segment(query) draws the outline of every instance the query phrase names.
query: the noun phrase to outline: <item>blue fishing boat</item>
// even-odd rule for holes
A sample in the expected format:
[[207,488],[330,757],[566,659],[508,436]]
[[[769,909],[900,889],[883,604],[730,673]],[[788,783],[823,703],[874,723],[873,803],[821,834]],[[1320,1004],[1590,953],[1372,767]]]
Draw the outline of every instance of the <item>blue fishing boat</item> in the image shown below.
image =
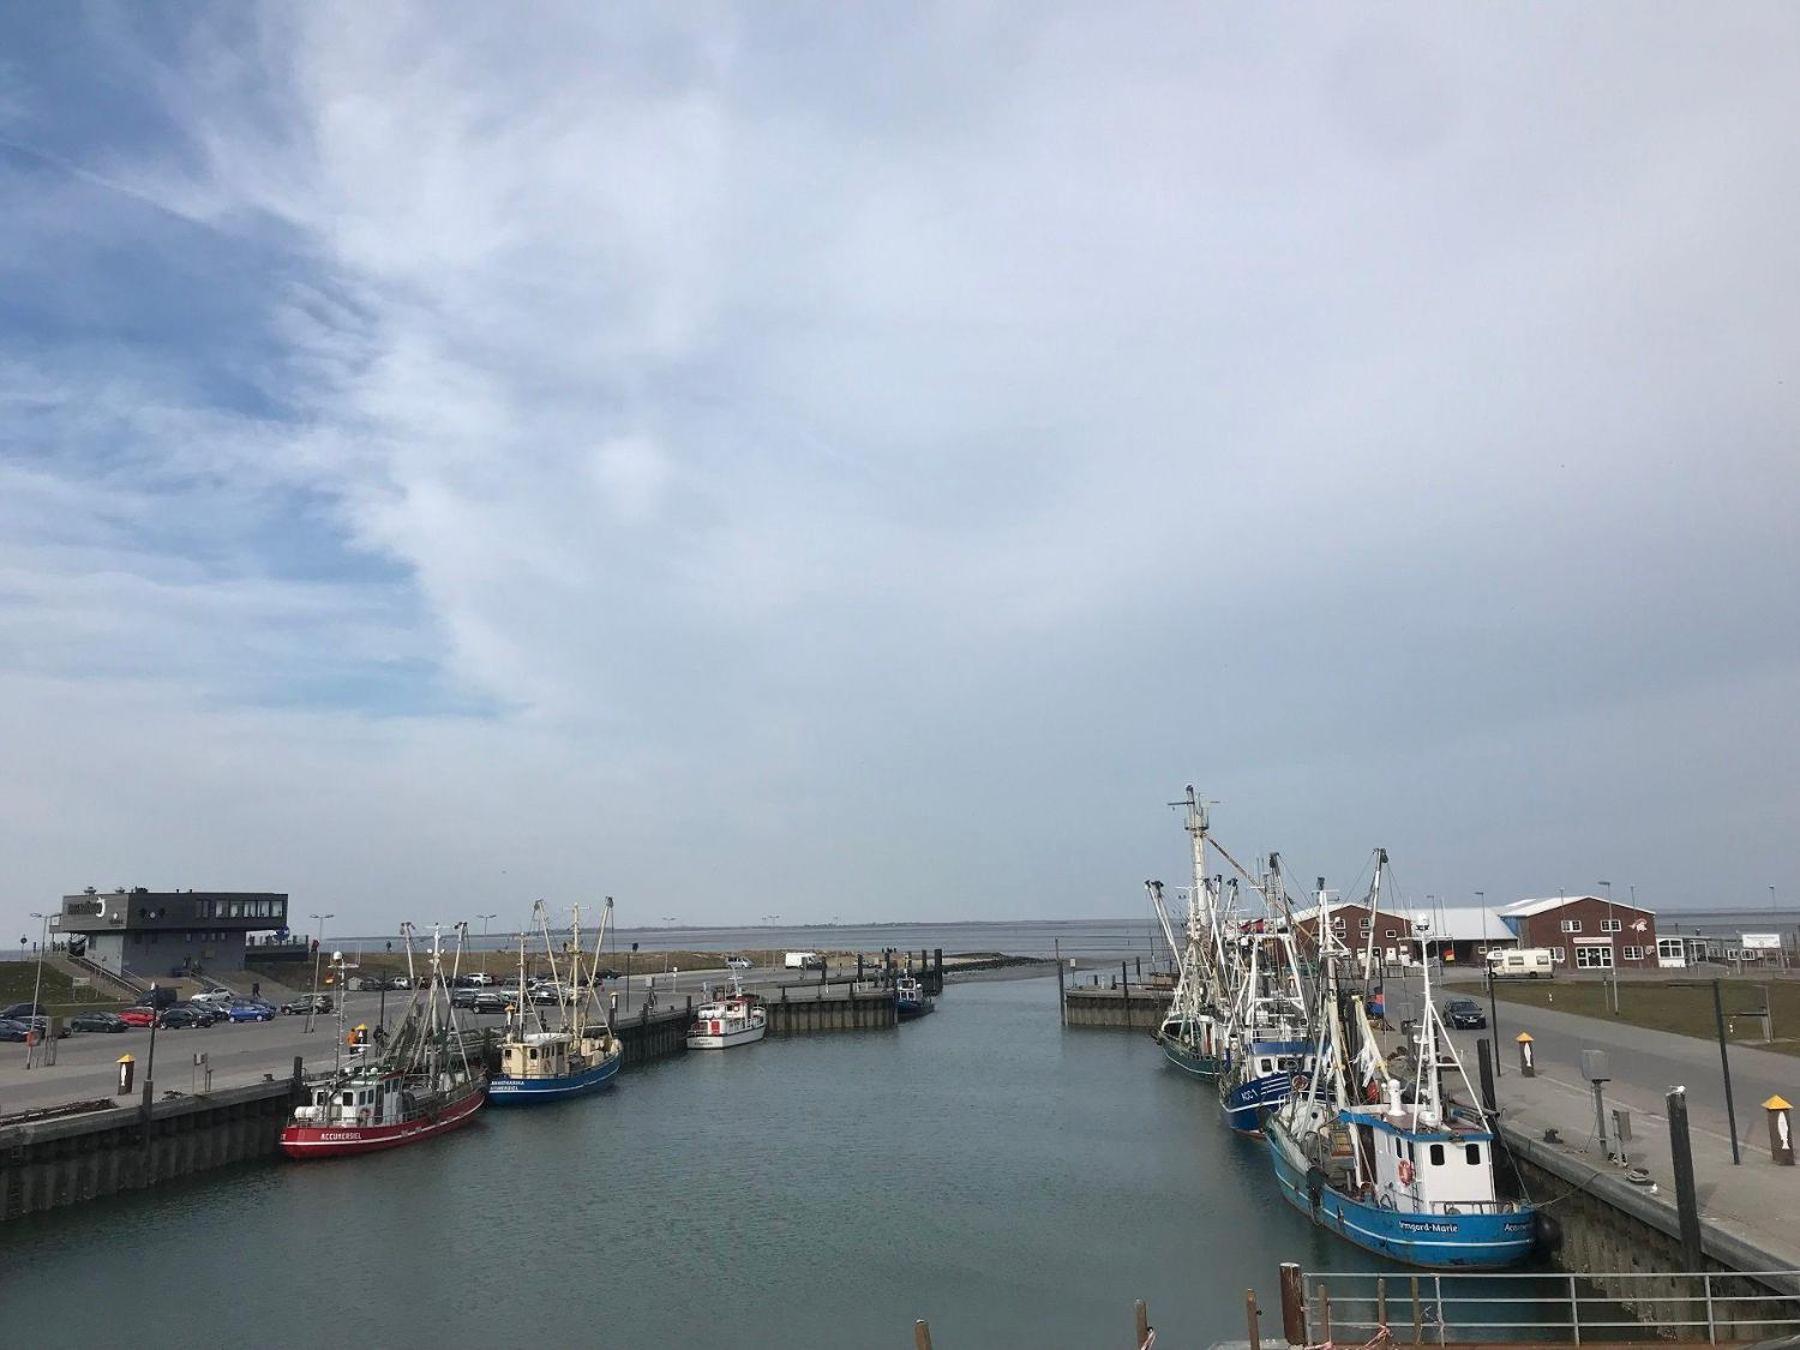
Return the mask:
[[[584,978],[579,914],[576,910],[567,969],[560,967],[549,934],[547,913],[541,900],[533,910],[543,935],[550,973],[548,981],[533,987],[525,980],[525,936],[520,939],[519,976],[506,1035],[500,1046],[500,1071],[490,1080],[489,1101],[496,1106],[545,1104],[595,1093],[614,1080],[622,1061],[622,1047],[602,1012],[589,1013],[597,985],[591,974]],[[596,969],[611,906],[609,898],[589,970]],[[545,997],[556,1006],[558,1025],[551,1026],[541,1007]]]
[[916,978],[904,975],[896,981],[895,987],[897,1016],[901,1020],[913,1020],[924,1016],[934,1011],[934,1000],[924,992],[922,983]]
[[1296,1084],[1304,1086],[1314,1069],[1315,1048],[1310,1040],[1252,1040],[1245,1049],[1228,1081],[1221,1084],[1221,1098],[1227,1124],[1236,1132],[1252,1136],[1261,1135],[1263,1116],[1286,1103]]
[[1442,1081],[1448,1070],[1458,1074],[1470,1102],[1477,1100],[1430,996],[1428,922],[1419,918],[1412,928],[1425,942],[1423,1014],[1408,1047],[1410,1085],[1393,1076],[1360,994],[1349,998],[1347,1014],[1340,1018],[1336,973],[1339,956],[1327,944],[1321,954],[1323,984],[1317,1004],[1318,1073],[1263,1122],[1273,1170],[1283,1196],[1314,1222],[1368,1251],[1406,1263],[1436,1269],[1500,1269],[1527,1259],[1538,1242],[1538,1212],[1528,1200],[1505,1198],[1498,1193],[1493,1134],[1479,1114],[1467,1108],[1445,1109]]

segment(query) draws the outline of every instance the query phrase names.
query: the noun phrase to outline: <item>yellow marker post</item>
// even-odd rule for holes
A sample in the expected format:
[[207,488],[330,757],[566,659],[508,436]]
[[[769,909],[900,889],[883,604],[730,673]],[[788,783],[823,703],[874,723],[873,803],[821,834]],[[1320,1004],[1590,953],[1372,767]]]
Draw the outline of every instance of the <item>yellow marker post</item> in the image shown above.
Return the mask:
[[1772,1160],[1778,1165],[1795,1166],[1795,1155],[1791,1123],[1791,1104],[1778,1095],[1773,1095],[1762,1104],[1768,1115]]
[[1535,1077],[1535,1070],[1533,1046],[1533,1037],[1527,1032],[1521,1032],[1515,1039],[1519,1046],[1521,1063],[1521,1073],[1523,1077],[1530,1078]]
[[118,1084],[116,1095],[123,1097],[131,1096],[134,1081],[135,1063],[134,1057],[128,1053],[120,1057],[117,1062],[118,1068]]

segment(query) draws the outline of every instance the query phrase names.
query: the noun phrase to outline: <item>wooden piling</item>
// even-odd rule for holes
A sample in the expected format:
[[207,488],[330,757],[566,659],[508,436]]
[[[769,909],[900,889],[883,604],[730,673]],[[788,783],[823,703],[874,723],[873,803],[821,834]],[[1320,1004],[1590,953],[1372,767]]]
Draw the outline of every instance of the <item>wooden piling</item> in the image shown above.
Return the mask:
[[1308,1344],[1306,1298],[1301,1267],[1296,1263],[1282,1263],[1279,1269],[1279,1283],[1284,1337],[1290,1346],[1303,1346]]
[[1417,1345],[1423,1343],[1423,1321],[1418,1276],[1410,1276],[1412,1308],[1413,1334],[1413,1343]]
[[1378,1329],[1384,1331],[1387,1325],[1387,1299],[1386,1280],[1384,1276],[1376,1278],[1376,1318]]
[[1332,1324],[1329,1292],[1325,1283],[1321,1281],[1317,1287],[1317,1304],[1321,1327],[1321,1336],[1327,1344],[1332,1340]]
[[1142,1350],[1149,1339],[1150,1331],[1146,1301],[1141,1298],[1134,1301],[1134,1320],[1135,1346]]
[[932,1338],[928,1324],[924,1319],[915,1320],[914,1333],[915,1350],[933,1350]]
[[1245,1296],[1247,1325],[1247,1334],[1249,1350],[1261,1350],[1260,1329],[1259,1325],[1260,1311],[1258,1307],[1255,1291],[1251,1288],[1246,1290]]

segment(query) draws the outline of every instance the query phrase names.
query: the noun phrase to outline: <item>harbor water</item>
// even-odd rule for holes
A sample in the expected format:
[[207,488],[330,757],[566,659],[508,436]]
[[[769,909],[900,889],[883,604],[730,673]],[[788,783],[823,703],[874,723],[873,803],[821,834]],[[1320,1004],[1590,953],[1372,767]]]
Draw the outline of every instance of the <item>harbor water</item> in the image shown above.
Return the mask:
[[1377,1263],[1316,1230],[1278,1197],[1261,1145],[1229,1134],[1212,1090],[1166,1068],[1148,1035],[1060,1028],[1053,978],[953,983],[930,1018],[889,1031],[815,1036],[682,1057],[625,1075],[603,1096],[530,1111],[486,1112],[467,1130],[409,1149],[355,1160],[242,1167],[171,1187],[8,1224],[0,1316],[10,1346],[187,1345],[202,1327],[210,1344],[307,1347],[325,1340],[384,1346],[738,1344],[797,1350],[910,1344],[913,1319],[929,1318],[939,1347],[1119,1344],[1129,1333],[1131,1299],[1145,1297],[1165,1346],[1196,1346],[1244,1336],[1244,1289],[1264,1297],[1266,1332],[1278,1334],[1277,1263],[1294,1259],[1310,1269],[1373,1269]]

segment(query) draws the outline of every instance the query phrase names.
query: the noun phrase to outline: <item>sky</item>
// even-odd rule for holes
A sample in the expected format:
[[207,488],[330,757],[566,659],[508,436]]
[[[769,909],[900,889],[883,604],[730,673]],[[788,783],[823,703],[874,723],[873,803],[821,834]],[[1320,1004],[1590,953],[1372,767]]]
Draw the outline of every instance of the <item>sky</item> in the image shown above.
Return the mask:
[[1177,797],[1194,782],[1238,857],[1280,848],[1294,875],[1347,885],[1384,845],[1402,895],[1505,898],[1633,884],[1647,906],[1793,902],[1800,737],[1800,248],[1800,12],[1788,5],[1408,6],[941,4],[937,5],[70,5],[0,14],[0,917],[17,928],[83,885],[282,890],[355,932],[616,896],[622,924],[1145,915],[1142,880],[1186,873]]

